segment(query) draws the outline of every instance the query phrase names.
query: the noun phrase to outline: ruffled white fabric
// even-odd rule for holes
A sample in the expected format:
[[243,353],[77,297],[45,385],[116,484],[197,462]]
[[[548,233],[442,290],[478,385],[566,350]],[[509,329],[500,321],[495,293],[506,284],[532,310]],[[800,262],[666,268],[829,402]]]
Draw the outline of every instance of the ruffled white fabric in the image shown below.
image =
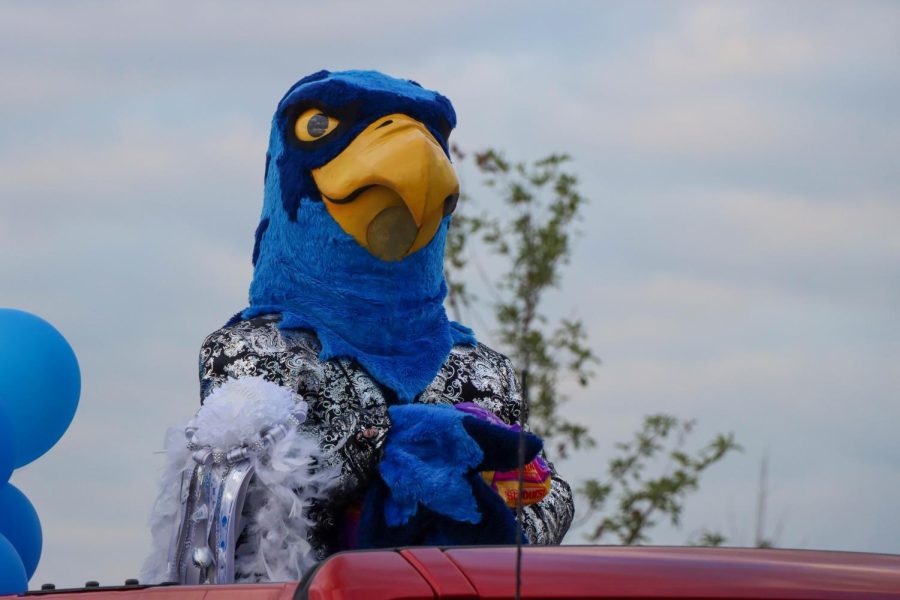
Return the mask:
[[[247,518],[246,541],[238,549],[235,566],[239,581],[282,581],[299,580],[316,562],[306,536],[313,525],[306,513],[312,501],[323,500],[339,474],[336,468],[326,467],[317,440],[290,427],[287,435],[275,443],[265,455],[251,455],[255,476],[249,487],[244,513]],[[170,543],[179,525],[177,521],[182,478],[189,479],[195,464],[186,445],[184,427],[196,428],[193,438],[194,444],[227,450],[248,441],[256,440],[261,430],[287,421],[292,414],[302,422],[306,413],[306,403],[290,390],[259,377],[245,377],[226,381],[209,395],[193,420],[184,426],[167,430],[165,444],[167,459],[150,519],[152,550],[142,569],[141,583],[159,583],[167,578],[167,559]]]

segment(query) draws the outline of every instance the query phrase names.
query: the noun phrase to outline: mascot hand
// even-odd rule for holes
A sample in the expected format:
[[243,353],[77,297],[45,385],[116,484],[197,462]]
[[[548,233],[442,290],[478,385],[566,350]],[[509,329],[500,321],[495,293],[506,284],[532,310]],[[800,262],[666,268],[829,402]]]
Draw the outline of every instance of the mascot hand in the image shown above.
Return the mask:
[[[484,421],[448,406],[440,405],[412,404],[391,407],[389,411],[392,422],[379,468],[380,479],[371,486],[364,505],[360,526],[360,542],[364,548],[423,543],[510,543],[515,536],[515,520],[503,501],[482,479],[478,472],[486,470],[509,470],[518,468],[518,433]],[[531,434],[525,434],[525,463],[531,461],[542,448],[542,440]]]

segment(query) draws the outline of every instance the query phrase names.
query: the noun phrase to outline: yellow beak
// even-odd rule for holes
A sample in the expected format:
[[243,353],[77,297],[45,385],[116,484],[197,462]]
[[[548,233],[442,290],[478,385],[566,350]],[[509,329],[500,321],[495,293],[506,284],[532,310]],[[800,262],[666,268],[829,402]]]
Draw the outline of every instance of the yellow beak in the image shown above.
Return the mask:
[[342,229],[375,256],[386,261],[400,260],[428,244],[434,236],[445,213],[445,205],[451,212],[459,192],[458,180],[450,162],[440,145],[422,123],[404,114],[393,114],[378,119],[361,132],[339,155],[322,167],[312,170],[312,175],[329,213]]

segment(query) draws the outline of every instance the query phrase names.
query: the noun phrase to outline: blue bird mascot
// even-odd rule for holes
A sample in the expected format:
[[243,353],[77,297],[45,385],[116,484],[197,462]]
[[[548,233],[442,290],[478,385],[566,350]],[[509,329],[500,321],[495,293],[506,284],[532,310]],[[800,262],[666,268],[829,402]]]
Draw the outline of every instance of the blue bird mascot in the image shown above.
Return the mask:
[[[413,544],[512,543],[518,531],[510,500],[497,494],[483,472],[517,469],[521,391],[510,360],[476,340],[471,330],[448,319],[443,304],[447,291],[443,270],[444,245],[460,190],[447,143],[457,118],[449,99],[416,83],[371,71],[318,72],[300,80],[281,98],[273,119],[266,160],[264,202],[255,237],[249,305],[206,339],[200,351],[201,408],[190,421],[169,431],[166,441],[168,456],[151,522],[155,546],[142,574],[146,580],[203,583],[298,579],[322,558],[342,549]],[[571,490],[549,464],[545,491],[528,501],[523,513],[524,533],[530,543],[559,544],[574,513]],[[541,440],[525,433],[526,463],[541,453]]]

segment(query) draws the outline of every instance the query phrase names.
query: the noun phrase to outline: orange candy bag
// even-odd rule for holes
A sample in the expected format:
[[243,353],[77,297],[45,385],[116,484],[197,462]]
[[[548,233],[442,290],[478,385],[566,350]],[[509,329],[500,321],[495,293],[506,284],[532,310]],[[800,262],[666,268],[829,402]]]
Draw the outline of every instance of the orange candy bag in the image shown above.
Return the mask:
[[[545,460],[539,456],[524,466],[523,491],[523,505],[526,506],[540,501],[549,493],[551,486],[551,471]],[[497,492],[510,508],[516,508],[518,500],[518,470],[507,471],[482,471],[482,478],[493,490]],[[491,412],[473,403],[466,402],[455,405],[457,409],[487,421],[492,424],[501,426],[513,431],[519,431],[519,425],[508,425]]]

